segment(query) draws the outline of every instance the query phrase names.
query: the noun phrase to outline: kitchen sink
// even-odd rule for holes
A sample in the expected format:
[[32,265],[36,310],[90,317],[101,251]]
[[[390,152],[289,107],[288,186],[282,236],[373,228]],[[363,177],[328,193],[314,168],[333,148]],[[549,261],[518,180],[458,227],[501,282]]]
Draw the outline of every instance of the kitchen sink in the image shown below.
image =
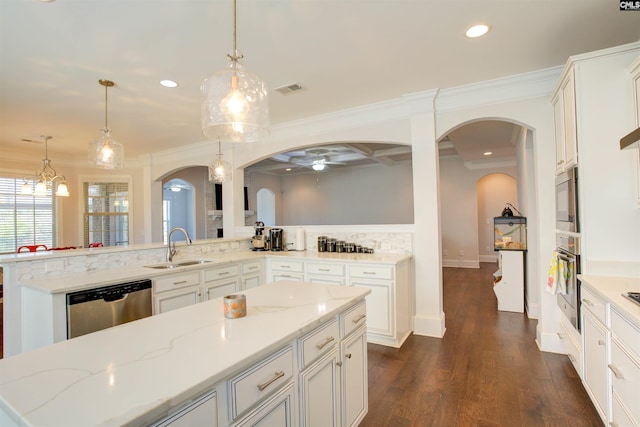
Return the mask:
[[206,264],[212,262],[211,260],[185,260],[183,261],[169,262],[150,265],[145,265],[144,268],[163,269],[169,269],[187,266],[196,265]]

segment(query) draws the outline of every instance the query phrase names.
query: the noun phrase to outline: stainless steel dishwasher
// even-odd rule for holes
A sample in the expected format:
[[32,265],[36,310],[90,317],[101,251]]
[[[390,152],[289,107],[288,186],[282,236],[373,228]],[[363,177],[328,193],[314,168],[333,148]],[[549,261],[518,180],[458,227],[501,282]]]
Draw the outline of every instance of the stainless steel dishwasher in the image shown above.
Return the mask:
[[67,338],[72,338],[125,323],[147,317],[152,315],[152,282],[148,279],[69,293],[66,295],[67,307]]

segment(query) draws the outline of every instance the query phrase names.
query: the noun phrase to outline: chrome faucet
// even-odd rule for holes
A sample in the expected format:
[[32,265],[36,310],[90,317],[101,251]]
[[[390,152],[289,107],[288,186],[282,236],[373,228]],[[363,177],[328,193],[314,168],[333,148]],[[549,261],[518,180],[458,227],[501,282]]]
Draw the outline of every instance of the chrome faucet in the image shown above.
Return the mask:
[[172,262],[173,257],[176,253],[175,242],[172,243],[171,239],[174,231],[182,231],[186,238],[187,245],[191,245],[192,241],[186,229],[179,227],[175,227],[170,230],[168,235],[167,242],[167,262]]

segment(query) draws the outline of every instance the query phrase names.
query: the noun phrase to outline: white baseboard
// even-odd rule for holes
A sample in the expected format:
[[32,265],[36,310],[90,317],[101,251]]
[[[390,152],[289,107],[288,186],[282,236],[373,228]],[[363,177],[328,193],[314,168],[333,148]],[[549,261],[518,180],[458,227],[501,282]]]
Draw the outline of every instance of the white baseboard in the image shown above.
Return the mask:
[[479,260],[471,260],[449,259],[442,259],[442,267],[467,268],[479,268]]

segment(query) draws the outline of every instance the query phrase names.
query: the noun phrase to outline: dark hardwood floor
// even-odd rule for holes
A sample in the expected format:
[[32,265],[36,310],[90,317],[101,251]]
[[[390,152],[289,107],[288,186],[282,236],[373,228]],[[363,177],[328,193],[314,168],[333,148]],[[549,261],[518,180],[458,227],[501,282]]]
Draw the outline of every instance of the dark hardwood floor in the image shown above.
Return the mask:
[[369,381],[369,412],[360,426],[421,426],[481,426],[565,426],[570,427],[603,425],[567,356],[539,351],[535,341],[535,330],[537,322],[520,313],[498,312],[495,295],[492,289],[492,273],[498,268],[492,263],[482,263],[479,269],[443,268],[443,299],[447,330],[443,339],[412,335],[400,350],[372,344],[368,345]]

